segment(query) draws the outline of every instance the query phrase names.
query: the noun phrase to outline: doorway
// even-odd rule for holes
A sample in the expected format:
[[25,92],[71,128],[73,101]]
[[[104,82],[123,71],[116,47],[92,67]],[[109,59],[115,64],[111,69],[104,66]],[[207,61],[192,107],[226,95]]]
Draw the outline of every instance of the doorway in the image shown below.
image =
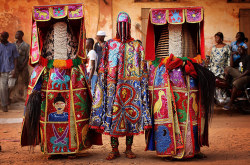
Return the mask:
[[249,41],[246,43],[248,47],[248,53],[250,53],[249,49],[250,47],[250,9],[240,9],[239,14],[239,31],[244,32],[246,39],[247,37]]

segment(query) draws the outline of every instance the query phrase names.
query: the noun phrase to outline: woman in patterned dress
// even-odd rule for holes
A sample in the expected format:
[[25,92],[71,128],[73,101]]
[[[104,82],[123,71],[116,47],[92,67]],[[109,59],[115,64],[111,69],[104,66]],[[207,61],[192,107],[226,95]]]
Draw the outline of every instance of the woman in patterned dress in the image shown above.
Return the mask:
[[215,74],[215,76],[222,78],[224,78],[224,70],[227,65],[228,67],[231,52],[230,49],[229,45],[223,43],[223,33],[219,32],[215,34],[215,41],[217,44],[212,47],[211,54],[211,60],[209,65],[209,69]]
[[[211,54],[211,60],[209,66],[208,66],[210,71],[212,71],[217,78],[224,78],[224,70],[229,64],[231,51],[229,45],[223,43],[223,37],[224,39],[223,33],[219,32],[215,34],[215,41],[217,44],[212,47]],[[216,88],[216,92],[215,99],[220,102],[222,101],[226,101],[223,99],[226,99],[226,95],[225,91],[220,88]]]

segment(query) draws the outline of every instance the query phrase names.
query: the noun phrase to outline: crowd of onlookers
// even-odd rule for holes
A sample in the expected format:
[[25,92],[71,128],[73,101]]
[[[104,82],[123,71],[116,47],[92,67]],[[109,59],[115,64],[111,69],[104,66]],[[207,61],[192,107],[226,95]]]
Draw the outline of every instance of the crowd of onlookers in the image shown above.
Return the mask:
[[223,107],[224,110],[228,110],[232,108],[233,101],[234,101],[237,96],[237,91],[245,89],[249,84],[250,86],[250,57],[247,52],[248,47],[247,46],[248,39],[245,36],[243,32],[238,32],[236,35],[236,41],[231,42],[231,45],[228,45],[223,42],[224,37],[222,33],[220,32],[219,32],[214,35],[215,39],[216,45],[213,46],[211,52],[211,56],[209,56],[206,62],[206,63],[208,67],[214,74],[217,78],[221,78],[226,80],[232,87],[231,97],[229,103]]
[[23,100],[25,96],[24,97],[24,92],[27,88],[29,81],[28,63],[30,46],[25,42],[23,40],[24,33],[21,31],[17,31],[15,35],[15,39],[16,39],[15,43],[10,43],[8,40],[9,36],[8,32],[2,32],[0,36],[1,43],[0,44],[0,94],[2,110],[5,112],[9,111],[8,110],[8,106],[11,102],[10,97],[10,95],[13,89],[17,89],[18,97]]

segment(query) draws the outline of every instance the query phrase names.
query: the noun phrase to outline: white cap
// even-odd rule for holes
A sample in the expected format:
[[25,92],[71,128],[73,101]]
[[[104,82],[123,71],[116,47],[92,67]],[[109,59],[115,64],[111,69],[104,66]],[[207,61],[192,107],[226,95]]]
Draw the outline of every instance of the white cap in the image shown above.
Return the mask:
[[97,36],[106,36],[106,35],[105,31],[98,31],[97,34]]

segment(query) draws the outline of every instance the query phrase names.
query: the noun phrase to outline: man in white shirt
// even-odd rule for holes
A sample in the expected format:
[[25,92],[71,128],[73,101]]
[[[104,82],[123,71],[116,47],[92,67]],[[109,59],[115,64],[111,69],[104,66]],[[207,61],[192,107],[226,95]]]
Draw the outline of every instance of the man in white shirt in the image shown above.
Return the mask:
[[86,47],[88,54],[87,54],[89,62],[88,61],[87,71],[89,75],[89,83],[91,86],[91,90],[92,96],[94,95],[95,85],[97,81],[97,72],[96,70],[97,66],[98,56],[93,48],[94,44],[94,40],[92,38],[88,38],[86,41]]

